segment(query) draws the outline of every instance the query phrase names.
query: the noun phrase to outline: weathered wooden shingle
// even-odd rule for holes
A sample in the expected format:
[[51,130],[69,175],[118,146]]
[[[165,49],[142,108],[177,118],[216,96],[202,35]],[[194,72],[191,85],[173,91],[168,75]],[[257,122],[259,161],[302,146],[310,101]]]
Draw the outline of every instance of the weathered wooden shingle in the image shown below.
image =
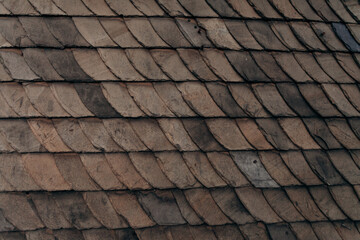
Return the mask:
[[0,240],[86,240],[109,239],[146,240],[150,239],[263,240],[295,240],[360,239],[360,88],[360,15],[358,1],[353,0],[39,0],[0,0]]

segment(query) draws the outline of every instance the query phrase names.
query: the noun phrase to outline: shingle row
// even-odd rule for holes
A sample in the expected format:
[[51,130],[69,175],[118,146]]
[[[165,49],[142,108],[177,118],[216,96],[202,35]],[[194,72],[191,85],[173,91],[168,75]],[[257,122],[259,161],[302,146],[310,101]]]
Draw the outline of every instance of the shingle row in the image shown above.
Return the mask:
[[186,189],[204,187],[208,188],[253,186],[257,188],[275,188],[292,186],[339,185],[349,183],[356,186],[360,181],[360,154],[359,150],[332,150],[324,152],[319,150],[305,151],[291,151],[287,152],[261,151],[256,152],[248,151],[210,152],[204,153],[197,151],[179,153],[174,151],[170,152],[148,152],[80,154],[69,153],[57,154],[40,153],[24,154],[1,154],[0,173],[1,191],[66,191],[70,190],[81,191],[139,189],[169,189],[173,188]]
[[194,240],[200,239],[215,240],[231,240],[235,239],[242,240],[256,240],[260,239],[264,240],[279,239],[296,240],[294,239],[305,240],[332,239],[339,240],[356,240],[360,238],[359,230],[359,224],[347,221],[336,221],[332,223],[328,222],[312,222],[314,223],[301,222],[286,224],[281,223],[275,224],[252,223],[238,226],[234,225],[212,226],[192,226],[187,224],[178,226],[159,226],[137,230],[127,229],[111,230],[103,228],[84,230],[68,229],[56,230],[44,229],[32,231],[27,231],[23,233],[17,232],[12,232],[0,233],[0,240],[6,240],[10,239],[14,240],[53,239],[70,240],[74,239],[83,240],[96,240],[100,239],[119,240],[151,240],[155,239],[162,240],[185,239]]
[[[211,190],[204,189],[143,191],[133,192],[120,191],[116,192],[69,192],[47,193],[0,193],[0,208],[2,212],[0,218],[2,222],[1,231],[12,231],[16,230],[25,231],[47,228],[52,229],[65,229],[69,228],[84,229],[95,229],[104,227],[108,229],[117,229],[130,228],[137,229],[168,225],[200,225],[205,224],[212,226],[231,224],[239,224],[240,228],[253,223],[262,222],[268,224],[279,224],[285,221],[289,224],[297,224],[306,221],[316,224],[323,222],[333,226],[329,221],[358,221],[360,210],[360,202],[357,196],[358,190],[348,186],[334,186],[329,188],[323,187],[272,189],[257,189],[249,187],[231,189],[227,188],[219,188]],[[25,223],[24,219],[30,222]]]
[[49,83],[43,82],[29,83],[1,83],[0,94],[0,118],[69,117],[97,117],[101,118],[118,117],[127,117],[131,118],[144,117],[244,117],[260,118],[281,117],[316,117],[320,116],[325,118],[334,117],[360,117],[360,90],[357,84],[327,84],[259,83],[250,84],[246,83],[232,83],[224,84],[216,82],[210,82],[202,83],[198,81],[189,81],[178,83],[169,82],[127,83],[112,82],[92,83]]
[[[0,19],[0,28],[1,32],[0,47],[53,47],[57,48],[70,47],[112,47],[133,48],[145,47],[156,48],[167,48],[212,47],[236,50],[243,49],[293,51],[345,51],[360,52],[359,29],[357,24],[351,24],[335,23],[331,24],[320,22],[293,22],[249,20],[245,21],[213,18],[114,18],[80,17],[12,17]],[[171,30],[172,34],[168,34]]]
[[163,0],[123,0],[119,1],[115,0],[52,0],[45,1],[29,0],[21,0],[17,1],[3,0],[0,6],[0,15],[65,15],[92,16],[96,15],[107,16],[184,16],[211,17],[244,18],[287,19],[306,20],[329,21],[337,22],[342,21],[356,23],[360,18],[359,13],[355,4],[351,1],[347,1],[333,0],[329,1],[323,0],[311,0],[307,1],[291,0],[272,1],[256,0],[228,0],[224,1],[208,0],[173,0],[169,1]]
[[237,82],[266,83],[270,82],[321,83],[360,83],[360,54],[332,53],[298,53],[245,51],[224,51],[213,49],[198,50],[194,49],[155,49],[151,50],[143,49],[113,49],[109,48],[89,49],[69,49],[63,50],[26,48],[22,50],[0,50],[0,81],[47,81],[88,82],[107,81],[142,82],[147,81],[158,82],[162,81],[189,82],[198,80],[208,82],[224,82],[228,83]]
[[20,119],[0,120],[0,146],[1,152],[95,152],[154,151],[170,151],[174,150],[187,151],[201,150],[206,151],[239,150],[268,150],[275,149],[279,150],[314,149],[360,149],[359,122],[358,118],[351,119],[331,118],[323,120],[316,118],[307,118],[251,119],[246,118],[236,119],[217,118],[204,120],[195,118],[183,119],[162,118],[156,119],[130,119],[118,118],[106,119],[88,118],[79,120],[64,118],[50,120],[41,118],[28,120]]

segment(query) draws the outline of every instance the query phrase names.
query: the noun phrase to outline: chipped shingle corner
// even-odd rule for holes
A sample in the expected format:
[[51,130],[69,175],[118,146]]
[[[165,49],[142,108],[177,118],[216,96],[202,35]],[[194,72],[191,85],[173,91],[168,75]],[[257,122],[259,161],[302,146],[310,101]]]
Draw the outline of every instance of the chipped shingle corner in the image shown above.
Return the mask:
[[323,0],[27,0],[0,0],[0,240],[67,239],[95,240],[102,239],[153,240],[180,239],[233,240],[332,239],[347,240],[360,239],[360,6],[358,1]]

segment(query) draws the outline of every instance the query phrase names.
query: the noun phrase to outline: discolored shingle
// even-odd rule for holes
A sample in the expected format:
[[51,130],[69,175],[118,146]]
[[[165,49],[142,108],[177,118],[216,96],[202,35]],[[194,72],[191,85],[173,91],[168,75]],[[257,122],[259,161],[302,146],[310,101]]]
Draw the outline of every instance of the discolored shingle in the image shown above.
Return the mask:
[[74,84],[74,87],[83,103],[87,108],[89,110],[95,115],[101,117],[114,117],[119,116],[117,112],[113,109],[103,94],[101,87],[99,84]]
[[43,18],[41,17],[19,17],[18,19],[27,33],[27,36],[34,42],[36,46],[43,47],[62,47],[62,46],[54,37],[49,30]]
[[71,18],[67,17],[46,17],[48,18],[44,18],[45,24],[46,23],[49,30],[60,43],[65,46],[90,46],[90,45],[82,36],[77,29],[73,22]]
[[62,77],[67,80],[73,80],[82,81],[91,80],[91,78],[84,72],[76,61],[71,51],[63,51],[51,49],[46,49],[45,52],[50,62],[58,73]]
[[275,188],[279,186],[273,179],[266,170],[261,162],[259,156],[255,152],[247,151],[240,151],[236,152],[232,151],[231,155],[235,163],[239,168],[247,177],[254,186],[258,188]]

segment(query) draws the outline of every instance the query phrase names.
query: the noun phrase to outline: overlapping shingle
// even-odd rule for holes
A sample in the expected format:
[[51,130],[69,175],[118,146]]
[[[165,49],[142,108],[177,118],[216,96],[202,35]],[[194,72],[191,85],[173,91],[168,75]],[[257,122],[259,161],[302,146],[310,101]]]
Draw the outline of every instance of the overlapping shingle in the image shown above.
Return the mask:
[[359,53],[358,3],[354,1],[318,0],[228,0],[224,1],[206,0],[136,0],[16,1],[2,0],[0,6],[0,105],[0,239],[165,239],[358,239],[359,235],[360,128]]

